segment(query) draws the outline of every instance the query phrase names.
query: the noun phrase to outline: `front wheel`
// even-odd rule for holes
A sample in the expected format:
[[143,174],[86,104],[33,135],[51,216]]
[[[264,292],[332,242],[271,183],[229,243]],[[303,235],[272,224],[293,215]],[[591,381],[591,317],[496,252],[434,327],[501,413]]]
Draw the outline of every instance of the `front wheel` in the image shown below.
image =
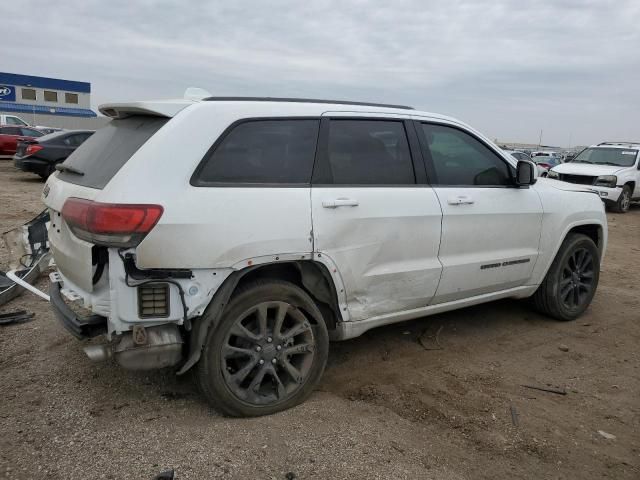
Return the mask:
[[621,193],[617,201],[612,206],[612,211],[619,213],[627,213],[630,207],[632,193],[629,185],[625,185],[623,188]]
[[267,415],[293,407],[306,399],[318,383],[326,365],[329,345],[328,333],[321,314],[315,303],[303,289],[291,283],[277,280],[254,282],[236,292],[226,308],[218,325],[209,332],[197,372],[201,389],[209,402],[226,416],[254,416]]
[[534,305],[540,312],[562,321],[574,320],[584,312],[592,301],[599,281],[600,263],[600,255],[597,247],[593,240],[585,235],[573,233],[567,236],[560,248],[546,276],[532,298]]

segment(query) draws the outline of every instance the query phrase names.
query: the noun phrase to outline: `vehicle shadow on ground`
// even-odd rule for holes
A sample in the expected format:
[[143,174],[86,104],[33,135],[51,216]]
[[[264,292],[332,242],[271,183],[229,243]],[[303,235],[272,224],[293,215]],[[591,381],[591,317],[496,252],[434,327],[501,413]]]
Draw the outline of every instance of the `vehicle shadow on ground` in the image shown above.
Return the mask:
[[[378,371],[387,367],[389,361],[404,361],[416,358],[414,369],[423,369],[434,357],[446,353],[447,359],[455,362],[456,358],[473,363],[475,347],[503,337],[505,341],[526,333],[528,329],[555,322],[536,313],[523,301],[504,300],[377,328],[369,331],[357,338],[341,342],[332,342],[325,376],[317,390],[343,396],[352,382],[361,383]],[[151,399],[159,397],[166,401],[186,401],[206,406],[206,402],[200,394],[193,370],[182,376],[175,376],[176,368],[150,371],[126,371],[112,361],[94,364],[83,358],[86,369],[94,372],[84,376],[97,398],[118,392],[116,403],[136,401],[142,397]],[[432,354],[429,359],[422,357],[426,354]],[[336,382],[334,377],[339,377],[341,381]]]

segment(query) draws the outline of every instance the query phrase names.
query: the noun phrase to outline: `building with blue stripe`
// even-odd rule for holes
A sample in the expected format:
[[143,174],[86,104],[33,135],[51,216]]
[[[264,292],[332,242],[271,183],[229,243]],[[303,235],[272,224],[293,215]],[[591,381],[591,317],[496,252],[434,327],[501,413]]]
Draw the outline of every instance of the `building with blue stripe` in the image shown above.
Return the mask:
[[103,120],[95,122],[88,119],[94,119],[98,116],[91,108],[91,84],[86,82],[2,72],[0,72],[0,113],[4,113],[19,116],[29,124],[63,128],[93,128],[92,124],[104,124]]

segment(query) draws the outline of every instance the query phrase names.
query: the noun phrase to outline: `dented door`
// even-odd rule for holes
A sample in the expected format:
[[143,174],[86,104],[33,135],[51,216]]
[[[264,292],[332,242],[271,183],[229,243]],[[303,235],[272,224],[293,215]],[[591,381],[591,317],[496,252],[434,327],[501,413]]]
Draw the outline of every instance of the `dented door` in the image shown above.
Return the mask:
[[334,118],[323,121],[311,195],[315,251],[329,257],[337,267],[345,287],[349,312],[351,320],[359,320],[426,306],[434,295],[440,278],[441,265],[438,259],[442,214],[435,192],[426,185],[417,183],[405,125],[402,120],[385,118],[365,119]]

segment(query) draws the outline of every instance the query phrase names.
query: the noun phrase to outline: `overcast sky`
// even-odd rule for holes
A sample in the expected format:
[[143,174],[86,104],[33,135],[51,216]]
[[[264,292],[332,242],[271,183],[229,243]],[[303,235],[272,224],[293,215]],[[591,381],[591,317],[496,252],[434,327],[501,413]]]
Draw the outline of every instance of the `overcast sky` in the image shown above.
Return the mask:
[[38,75],[91,82],[94,108],[102,102],[180,97],[188,86],[202,87],[217,95],[313,97],[408,104],[422,110],[448,114],[467,122],[494,139],[536,143],[542,129],[544,144],[567,146],[607,140],[640,140],[640,0],[599,1],[575,0],[523,1],[519,0],[377,1],[161,1],[67,0],[63,2],[22,0],[2,2],[3,40],[0,44],[0,71]]

